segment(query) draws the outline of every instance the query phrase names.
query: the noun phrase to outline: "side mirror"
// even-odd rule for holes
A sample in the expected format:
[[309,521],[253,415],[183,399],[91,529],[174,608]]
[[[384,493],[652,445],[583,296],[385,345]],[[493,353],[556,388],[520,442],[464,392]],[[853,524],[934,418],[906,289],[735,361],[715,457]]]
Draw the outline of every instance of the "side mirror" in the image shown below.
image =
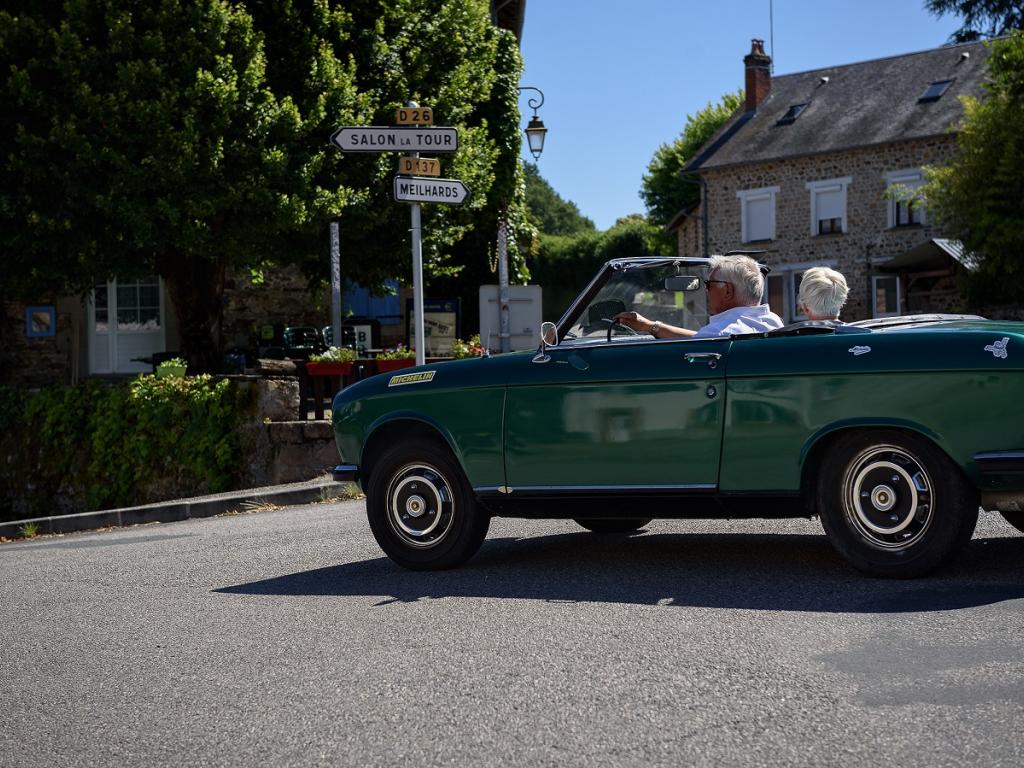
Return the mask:
[[557,329],[554,323],[550,322],[543,322],[540,329],[540,337],[541,343],[537,353],[532,360],[533,363],[546,363],[552,358],[547,353],[547,346],[557,346]]
[[541,326],[540,333],[542,341],[544,344],[552,346],[557,346],[558,342],[556,325],[552,322],[543,322]]
[[701,282],[699,278],[694,276],[687,276],[677,276],[669,277],[665,279],[664,287],[666,291],[694,291],[699,290],[701,286]]

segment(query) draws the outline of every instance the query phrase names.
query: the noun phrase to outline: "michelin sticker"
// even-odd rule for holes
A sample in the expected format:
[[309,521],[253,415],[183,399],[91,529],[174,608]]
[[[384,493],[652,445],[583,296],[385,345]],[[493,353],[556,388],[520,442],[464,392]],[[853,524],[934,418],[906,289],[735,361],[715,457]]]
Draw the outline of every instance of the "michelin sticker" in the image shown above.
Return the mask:
[[435,370],[421,372],[396,375],[389,380],[388,387],[390,387],[429,382],[434,378]]

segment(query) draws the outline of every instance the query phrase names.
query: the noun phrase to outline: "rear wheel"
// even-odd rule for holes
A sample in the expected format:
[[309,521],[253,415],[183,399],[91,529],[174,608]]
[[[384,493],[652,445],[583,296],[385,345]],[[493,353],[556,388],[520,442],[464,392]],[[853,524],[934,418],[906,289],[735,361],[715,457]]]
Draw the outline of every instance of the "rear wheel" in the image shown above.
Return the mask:
[[1024,512],[1018,511],[1004,511],[1000,513],[1007,522],[1016,529],[1024,534]]
[[899,578],[922,576],[945,563],[970,539],[978,519],[978,495],[947,456],[921,436],[890,430],[850,433],[838,439],[826,458],[818,488],[818,506],[826,533],[836,550],[858,569],[873,576]]
[[455,567],[470,558],[480,547],[488,530],[490,518],[479,506],[461,468],[446,446],[437,441],[419,439],[392,446],[381,455],[372,469],[367,488],[367,514],[372,533],[384,552],[399,565],[414,570],[434,570]]
[[583,518],[574,520],[579,525],[595,533],[606,534],[620,534],[633,532],[649,524],[652,519],[598,518]]

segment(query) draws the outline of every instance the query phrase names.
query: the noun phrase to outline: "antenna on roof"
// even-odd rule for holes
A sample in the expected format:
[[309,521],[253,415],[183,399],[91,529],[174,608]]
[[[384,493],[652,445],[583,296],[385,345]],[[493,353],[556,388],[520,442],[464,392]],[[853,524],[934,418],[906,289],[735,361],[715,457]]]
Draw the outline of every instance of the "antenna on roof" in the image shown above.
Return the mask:
[[774,75],[774,65],[775,61],[774,52],[773,12],[773,0],[769,0],[770,31],[769,42],[770,47],[769,56],[771,57],[770,68],[770,73]]

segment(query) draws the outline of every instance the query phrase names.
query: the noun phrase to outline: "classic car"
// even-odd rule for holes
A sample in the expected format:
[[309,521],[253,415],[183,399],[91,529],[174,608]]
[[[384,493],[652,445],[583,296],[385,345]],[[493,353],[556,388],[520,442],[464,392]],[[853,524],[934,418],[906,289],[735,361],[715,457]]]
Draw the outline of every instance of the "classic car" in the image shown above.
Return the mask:
[[655,339],[614,322],[614,314],[628,309],[677,326],[692,318],[692,296],[699,299],[706,258],[640,258],[609,261],[558,322],[543,324],[539,349],[428,365],[366,379],[339,392],[333,402],[333,424],[341,460],[334,478],[357,481],[365,492],[369,527],[385,554],[409,569],[441,569],[463,563],[482,546],[492,516],[571,519],[596,533],[630,533],[657,518],[819,517],[831,543],[855,568],[878,577],[918,577],[946,563],[972,537],[980,507],[998,512],[1024,532],[1024,323],[988,321],[974,316],[906,316],[845,324],[804,320],[766,333],[717,338]]

